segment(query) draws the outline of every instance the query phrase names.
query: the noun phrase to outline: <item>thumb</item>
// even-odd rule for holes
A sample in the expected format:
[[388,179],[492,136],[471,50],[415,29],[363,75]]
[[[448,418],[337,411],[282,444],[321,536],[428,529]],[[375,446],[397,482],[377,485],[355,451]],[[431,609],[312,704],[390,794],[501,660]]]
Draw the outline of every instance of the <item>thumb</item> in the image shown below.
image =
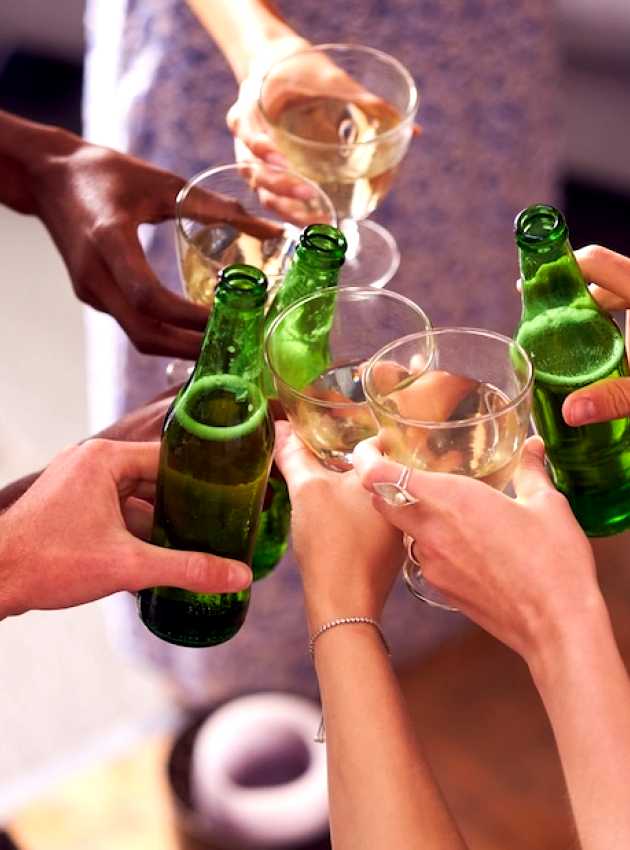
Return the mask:
[[517,498],[527,500],[542,490],[555,489],[547,473],[544,465],[545,455],[544,443],[540,437],[536,436],[528,439],[525,444],[521,458],[513,478],[513,483]]
[[206,593],[216,593],[237,592],[245,589],[252,583],[252,573],[247,565],[238,561],[202,553],[169,549],[134,540],[128,549],[123,568],[125,572],[127,585],[125,589],[134,591],[155,586],[166,586],[179,587],[193,592]]
[[630,414],[630,378],[621,378],[617,379],[604,379],[572,393],[565,399],[562,409],[563,416],[567,424],[571,426],[577,426],[599,422],[603,422],[626,417]]

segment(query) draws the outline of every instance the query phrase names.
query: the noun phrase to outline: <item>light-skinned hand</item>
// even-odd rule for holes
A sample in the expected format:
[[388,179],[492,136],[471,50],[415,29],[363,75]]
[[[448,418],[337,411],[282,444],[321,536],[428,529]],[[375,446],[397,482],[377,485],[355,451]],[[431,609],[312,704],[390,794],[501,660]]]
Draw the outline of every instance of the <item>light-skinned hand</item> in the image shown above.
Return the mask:
[[159,443],[126,443],[95,439],[61,453],[21,498],[0,516],[0,618],[35,609],[56,609],[82,604],[122,590],[135,591],[155,585],[169,585],[206,593],[236,591],[246,588],[251,583],[251,572],[245,564],[201,553],[179,551],[153,546],[141,539],[149,537],[152,521],[152,508],[143,498],[154,490],[160,448]]
[[[590,288],[592,294],[602,308],[610,311],[630,308],[630,259],[620,254],[598,245],[590,245],[576,251],[575,254],[581,269],[587,281],[592,281]],[[574,392],[565,399],[562,410],[565,421],[572,427],[630,416],[630,378],[619,378],[600,381]]]
[[288,485],[292,507],[292,542],[302,575],[308,619],[312,630],[335,617],[364,616],[379,618],[394,580],[402,565],[403,551],[400,535],[372,506],[370,496],[363,488],[354,472],[337,473],[324,468],[283,420],[276,423],[276,463]]
[[[551,649],[564,623],[595,605],[603,605],[596,580],[593,555],[587,539],[576,522],[564,496],[554,488],[544,468],[544,448],[541,440],[535,436],[527,441],[514,481],[517,498],[513,499],[482,482],[460,475],[413,471],[406,488],[419,500],[415,505],[393,508],[377,495],[373,496],[373,505],[388,522],[415,540],[413,551],[428,582],[443,592],[456,607],[531,663],[539,653]],[[371,492],[375,482],[397,482],[403,467],[383,456],[376,437],[358,444],[353,454],[354,467],[364,487]]]

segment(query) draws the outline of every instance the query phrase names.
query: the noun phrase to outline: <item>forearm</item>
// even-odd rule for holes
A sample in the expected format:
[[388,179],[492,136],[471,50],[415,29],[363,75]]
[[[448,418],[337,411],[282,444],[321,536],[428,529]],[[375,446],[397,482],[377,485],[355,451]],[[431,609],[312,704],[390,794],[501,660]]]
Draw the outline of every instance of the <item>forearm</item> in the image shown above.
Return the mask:
[[453,821],[416,739],[397,681],[378,633],[370,625],[344,625],[330,630],[318,638],[314,649],[326,728],[329,783],[331,830],[334,850],[420,850],[430,846],[434,850],[464,850],[465,845]]
[[67,152],[77,144],[78,138],[65,130],[28,121],[0,110],[0,202],[19,212],[34,215],[37,211],[37,201],[36,192],[33,188],[33,175],[48,155]]
[[267,47],[285,40],[289,42],[300,39],[279,14],[272,0],[187,0],[188,4],[225,56],[239,83],[250,73],[252,63],[263,54]]
[[606,609],[602,600],[581,621],[564,629],[561,637],[550,646],[547,652],[530,667],[550,719],[558,747],[581,843],[582,850],[625,850],[630,844],[630,685],[625,667],[617,649]]

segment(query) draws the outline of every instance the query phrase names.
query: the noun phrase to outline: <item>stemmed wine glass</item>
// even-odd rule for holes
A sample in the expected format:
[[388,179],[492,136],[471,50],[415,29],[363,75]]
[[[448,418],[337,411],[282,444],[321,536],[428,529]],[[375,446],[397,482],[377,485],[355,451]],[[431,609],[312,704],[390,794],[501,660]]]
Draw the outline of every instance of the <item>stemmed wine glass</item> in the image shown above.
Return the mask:
[[410,142],[418,101],[417,89],[409,72],[398,60],[378,50],[361,45],[324,44],[299,51],[274,63],[261,81],[259,108],[275,143],[294,169],[319,184],[333,202],[349,247],[343,281],[348,285],[384,286],[396,272],[401,258],[395,240],[383,226],[366,219],[389,190]]
[[[409,468],[466,475],[480,480],[500,490],[507,488],[517,463],[527,434],[532,396],[533,365],[522,347],[512,339],[491,331],[469,328],[440,328],[410,335],[388,344],[373,356],[363,372],[363,386],[366,399],[377,421],[380,446],[385,454]],[[406,539],[408,556],[403,567],[403,577],[412,594],[428,604],[448,610],[456,610],[423,578],[421,566],[413,556],[412,540]]]
[[[212,306],[219,271],[230,263],[244,263],[256,266],[264,271],[269,281],[267,304],[270,304],[283,277],[302,229],[311,223],[327,223],[336,226],[337,220],[333,205],[321,188],[307,178],[284,168],[260,162],[245,162],[210,167],[193,176],[180,191],[176,199],[175,220],[176,247],[180,274],[186,296],[196,303]],[[205,191],[225,196],[226,208],[230,220],[208,219],[203,214],[204,205],[199,200]],[[167,366],[167,377],[171,385],[180,384],[188,375],[192,364],[182,361],[174,361]],[[295,192],[296,187],[301,187],[300,193]],[[275,235],[267,235],[270,228]]]
[[430,329],[429,319],[418,305],[398,293],[371,288],[342,287],[321,290],[294,303],[276,318],[266,336],[265,355],[279,398],[295,432],[325,466],[336,471],[350,470],[352,451],[358,442],[376,433],[377,425],[363,394],[361,375],[369,358],[381,347],[402,335]]

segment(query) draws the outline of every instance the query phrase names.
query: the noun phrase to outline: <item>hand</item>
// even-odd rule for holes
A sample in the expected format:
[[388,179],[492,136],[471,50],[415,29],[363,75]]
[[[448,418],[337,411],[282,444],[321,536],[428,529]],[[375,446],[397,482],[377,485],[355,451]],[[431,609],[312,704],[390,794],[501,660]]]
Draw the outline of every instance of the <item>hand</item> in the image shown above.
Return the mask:
[[153,546],[133,536],[149,537],[153,511],[143,498],[154,489],[160,448],[158,443],[121,443],[102,440],[91,440],[59,455],[21,498],[0,517],[0,618],[34,609],[56,609],[82,604],[121,590],[135,591],[155,585],[169,585],[206,593],[244,590],[251,582],[251,572],[247,566],[238,562],[205,554],[179,551]]
[[[138,350],[144,353],[196,359],[207,320],[207,308],[194,304],[164,288],[151,270],[138,239],[137,228],[141,223],[157,223],[174,217],[176,195],[185,183],[180,177],[109,149],[92,145],[64,131],[48,131],[41,155],[32,157],[28,180],[33,209],[47,227],[65,261],[75,292],[80,299],[98,310],[110,313],[124,329]],[[274,224],[248,217],[238,202],[220,195],[198,192],[196,215],[203,222],[222,221],[233,223],[252,235],[277,236],[280,229]]]
[[[287,64],[286,70],[276,69],[273,78],[265,83],[265,111],[272,119],[279,115],[287,103],[333,93],[338,100],[356,104],[369,114],[381,117],[392,117],[397,121],[400,115],[389,103],[368,91],[324,54],[312,52]],[[261,83],[267,71],[279,61],[312,46],[299,36],[289,36],[270,43],[253,65],[248,76],[241,83],[237,100],[228,111],[226,121],[235,138],[236,159],[245,161],[256,158],[269,164],[292,168],[290,164],[277,148],[267,118],[263,115],[259,105]],[[308,186],[288,178],[280,179],[270,171],[269,178],[260,180],[260,196],[263,203],[291,220],[289,198],[308,200],[310,196]],[[300,208],[295,204],[294,211],[299,214]],[[339,141],[334,127],[334,141]],[[414,126],[414,133],[420,129]]]
[[354,472],[338,473],[325,469],[297,437],[286,422],[276,421],[276,463],[288,484],[292,507],[292,538],[303,581],[308,618],[312,630],[335,617],[359,615],[379,618],[394,580],[402,565],[403,552],[400,534],[387,523],[371,505],[369,496],[362,488]]
[[[586,280],[595,282],[590,286],[591,292],[602,308],[608,310],[622,310],[630,307],[630,259],[610,250],[597,245],[591,245],[574,252]],[[569,395],[565,400],[562,410],[565,421],[572,427],[630,416],[630,378],[602,380]]]
[[[553,487],[544,469],[544,446],[538,437],[528,439],[514,481],[517,496],[515,500],[479,481],[460,475],[413,471],[407,488],[418,500],[418,504],[393,508],[375,495],[372,502],[385,519],[415,540],[413,551],[427,580],[445,594],[460,610],[531,663],[556,640],[561,629],[599,600],[603,606],[596,581],[594,561],[590,545],[574,518],[565,498]],[[364,487],[371,492],[374,482],[397,482],[402,466],[382,456],[376,437],[359,444],[353,454],[354,467]]]

